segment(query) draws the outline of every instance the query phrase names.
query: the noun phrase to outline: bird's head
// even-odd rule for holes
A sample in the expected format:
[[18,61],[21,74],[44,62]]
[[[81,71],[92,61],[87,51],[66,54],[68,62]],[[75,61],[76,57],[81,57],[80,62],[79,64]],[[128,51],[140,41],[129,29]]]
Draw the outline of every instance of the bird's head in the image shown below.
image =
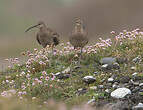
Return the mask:
[[43,21],[39,21],[36,25],[30,27],[24,32],[27,32],[33,28],[34,28],[37,27],[35,28],[40,28],[46,25],[45,24]]
[[75,23],[78,27],[79,26],[83,24],[83,22],[80,17],[76,17],[75,19]]

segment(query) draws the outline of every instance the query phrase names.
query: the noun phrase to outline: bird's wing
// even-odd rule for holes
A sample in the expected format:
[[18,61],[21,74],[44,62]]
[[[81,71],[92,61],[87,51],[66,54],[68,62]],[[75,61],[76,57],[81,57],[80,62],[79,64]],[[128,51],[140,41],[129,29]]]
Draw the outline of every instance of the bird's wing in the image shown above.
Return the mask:
[[36,38],[38,43],[41,45],[41,43],[39,39],[39,34],[37,32]]
[[55,32],[53,34],[53,41],[55,46],[59,44],[60,40],[59,39],[59,34]]

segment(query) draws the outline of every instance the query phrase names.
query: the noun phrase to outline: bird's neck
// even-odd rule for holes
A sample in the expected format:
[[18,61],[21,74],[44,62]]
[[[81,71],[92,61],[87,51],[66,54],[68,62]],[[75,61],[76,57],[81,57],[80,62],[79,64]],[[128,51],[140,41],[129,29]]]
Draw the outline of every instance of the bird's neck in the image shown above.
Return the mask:
[[83,27],[82,25],[75,25],[74,32],[77,33],[83,33],[84,32]]

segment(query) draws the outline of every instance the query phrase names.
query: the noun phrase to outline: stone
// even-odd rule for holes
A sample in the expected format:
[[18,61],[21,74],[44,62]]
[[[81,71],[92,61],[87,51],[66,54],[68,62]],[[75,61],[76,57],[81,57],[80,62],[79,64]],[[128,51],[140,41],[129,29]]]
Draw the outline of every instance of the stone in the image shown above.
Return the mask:
[[105,64],[100,67],[104,70],[108,69],[108,64]]
[[88,101],[87,104],[93,104],[91,105],[95,104],[95,99],[92,99]]
[[131,67],[131,70],[136,70],[136,67]]
[[93,86],[89,88],[91,89],[89,90],[97,90],[97,86]]
[[60,72],[56,73],[55,76],[59,79],[66,79],[70,77],[70,74],[64,74]]
[[101,64],[106,64],[111,65],[116,62],[116,58],[110,57],[104,57],[106,58],[102,58],[100,61]]
[[142,89],[143,87],[143,83],[140,83],[139,85]]
[[141,56],[139,56],[135,58],[132,60],[132,62],[137,63],[141,62],[142,61]]
[[129,107],[127,102],[119,101],[115,102],[117,103],[109,103],[104,106],[102,110],[129,110]]
[[134,76],[135,76],[139,73],[136,72],[131,75]]
[[120,98],[124,98],[126,95],[131,94],[131,90],[127,88],[119,88],[117,89],[112,92],[111,93],[111,97],[119,99]]
[[85,76],[83,79],[84,82],[88,84],[94,83],[96,80],[97,79],[92,76]]
[[108,89],[105,90],[106,93],[110,93],[110,90]]
[[88,90],[85,88],[81,88],[77,90],[77,94],[78,96],[81,95],[85,94]]
[[109,82],[114,82],[114,79],[113,78],[109,78],[108,81]]
[[98,87],[99,89],[103,89],[104,87],[104,85],[99,85]]
[[127,64],[128,63],[128,59],[124,57],[120,58],[122,57],[118,57],[117,59],[116,57],[117,63],[122,64]]
[[120,69],[120,65],[116,62],[114,63],[113,64],[113,68],[116,69]]
[[132,107],[132,110],[143,110],[143,104],[141,103],[140,103],[136,106]]
[[69,66],[68,68],[67,68],[61,72],[64,74],[70,73],[71,69]]
[[120,79],[120,83],[128,83],[130,81],[130,77],[128,76],[122,76]]

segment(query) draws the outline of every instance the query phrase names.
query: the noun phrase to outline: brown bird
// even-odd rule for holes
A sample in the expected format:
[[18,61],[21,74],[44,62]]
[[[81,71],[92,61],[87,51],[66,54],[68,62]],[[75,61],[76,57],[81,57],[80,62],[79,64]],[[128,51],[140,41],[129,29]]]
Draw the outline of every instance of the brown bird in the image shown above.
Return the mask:
[[87,37],[87,31],[86,33],[85,29],[83,25],[83,20],[82,22],[81,18],[75,18],[75,25],[71,35],[69,38],[70,43],[75,47],[73,48],[78,48],[78,46],[81,50],[81,54],[82,56],[82,51],[84,46],[88,43],[89,39]]
[[26,30],[25,32],[27,32],[33,28],[38,27],[39,28],[39,32],[37,32],[36,36],[37,42],[41,45],[42,45],[43,48],[46,48],[48,44],[52,49],[52,54],[53,52],[53,50],[54,46],[58,45],[60,40],[59,39],[59,34],[58,33],[53,31],[51,28],[47,27],[45,23],[43,21],[39,21],[41,22],[38,22],[38,24],[31,27]]

